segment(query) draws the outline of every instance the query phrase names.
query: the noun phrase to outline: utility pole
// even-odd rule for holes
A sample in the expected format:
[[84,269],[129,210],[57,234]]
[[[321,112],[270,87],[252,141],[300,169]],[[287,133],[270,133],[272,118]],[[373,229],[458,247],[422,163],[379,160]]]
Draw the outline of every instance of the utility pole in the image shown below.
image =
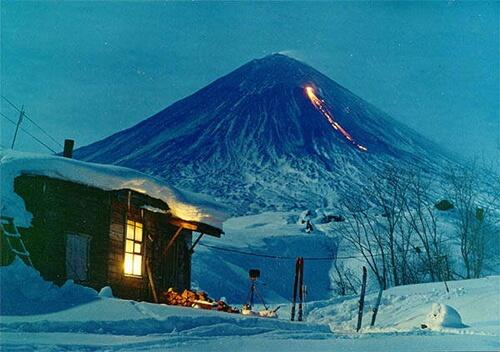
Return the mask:
[[14,148],[15,143],[19,128],[24,116],[24,104],[21,108],[18,120],[16,127],[15,133],[13,137],[11,148],[11,149],[15,149]]

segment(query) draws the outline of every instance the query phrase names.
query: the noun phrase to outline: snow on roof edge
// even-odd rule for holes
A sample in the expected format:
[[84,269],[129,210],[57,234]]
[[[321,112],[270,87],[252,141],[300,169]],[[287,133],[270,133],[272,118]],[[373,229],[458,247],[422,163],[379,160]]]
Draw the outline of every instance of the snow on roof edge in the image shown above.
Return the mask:
[[14,179],[23,174],[32,174],[50,177],[74,182],[96,187],[105,190],[111,190],[130,189],[161,200],[167,203],[173,215],[184,220],[202,223],[221,229],[223,223],[228,217],[225,207],[210,200],[207,196],[185,191],[169,185],[164,181],[135,170],[119,166],[96,164],[57,156],[22,152],[5,149],[0,149],[0,178],[1,182],[0,197],[2,215],[13,217],[19,227],[27,227],[31,226],[32,215],[25,209],[24,200],[14,192]]

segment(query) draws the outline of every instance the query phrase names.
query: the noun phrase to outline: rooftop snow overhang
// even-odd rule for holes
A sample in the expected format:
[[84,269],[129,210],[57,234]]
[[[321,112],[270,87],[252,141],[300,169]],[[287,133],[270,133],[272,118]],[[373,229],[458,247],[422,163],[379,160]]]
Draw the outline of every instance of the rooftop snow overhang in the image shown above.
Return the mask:
[[199,231],[219,237],[222,232],[222,223],[228,218],[226,208],[202,195],[181,190],[169,185],[164,181],[131,169],[118,166],[95,164],[57,156],[31,153],[26,153],[2,149],[0,153],[1,179],[2,190],[1,197],[2,214],[14,218],[19,227],[30,227],[32,215],[25,209],[24,202],[14,191],[14,179],[18,176],[25,174],[39,175],[78,183],[109,191],[128,189],[141,193],[160,200],[166,203],[173,218],[177,219],[187,226],[196,227],[195,231]]

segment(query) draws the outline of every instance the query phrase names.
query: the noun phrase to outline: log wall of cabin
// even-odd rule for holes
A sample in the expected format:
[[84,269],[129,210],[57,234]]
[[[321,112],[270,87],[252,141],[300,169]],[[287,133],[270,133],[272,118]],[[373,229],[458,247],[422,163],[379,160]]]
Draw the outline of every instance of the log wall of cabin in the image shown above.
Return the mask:
[[33,215],[32,226],[26,229],[19,229],[35,267],[45,279],[60,284],[64,283],[67,277],[66,272],[66,234],[80,234],[90,236],[88,280],[81,283],[99,289],[107,283],[107,257],[110,207],[110,194],[100,189],[71,182],[40,176],[23,175],[16,178],[14,185],[15,192],[24,199],[26,209]]
[[[81,283],[98,290],[107,285],[111,286],[116,297],[152,301],[152,294],[145,265],[146,260],[150,261],[153,278],[158,292],[166,291],[170,287],[180,290],[191,287],[191,257],[188,251],[191,245],[192,231],[184,229],[166,255],[163,254],[167,244],[178,228],[169,223],[167,215],[142,209],[143,204],[166,210],[166,204],[156,199],[134,192],[130,192],[130,201],[128,197],[129,191],[107,191],[72,182],[41,176],[22,175],[15,179],[15,192],[23,198],[27,210],[33,214],[32,227],[20,230],[35,267],[45,279],[60,284],[66,282],[66,235],[71,233],[91,236],[89,254],[89,280]],[[143,274],[140,278],[124,275],[125,232],[127,219],[142,222],[144,227]]]

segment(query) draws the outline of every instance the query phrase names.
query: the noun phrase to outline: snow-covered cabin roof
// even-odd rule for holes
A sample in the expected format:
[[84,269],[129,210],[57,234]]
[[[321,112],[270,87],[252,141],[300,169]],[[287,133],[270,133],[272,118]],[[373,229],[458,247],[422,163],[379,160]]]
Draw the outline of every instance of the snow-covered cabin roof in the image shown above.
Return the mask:
[[2,215],[13,217],[19,227],[30,227],[32,215],[27,211],[23,199],[14,192],[14,181],[16,177],[24,174],[45,176],[58,179],[70,181],[110,191],[114,190],[129,189],[163,201],[169,206],[172,215],[186,221],[196,222],[206,224],[222,230],[222,224],[227,218],[224,208],[202,195],[180,190],[167,184],[162,180],[128,168],[109,165],[95,164],[57,156],[20,152],[4,149],[0,149],[0,171],[1,187],[0,191],[1,211]]

